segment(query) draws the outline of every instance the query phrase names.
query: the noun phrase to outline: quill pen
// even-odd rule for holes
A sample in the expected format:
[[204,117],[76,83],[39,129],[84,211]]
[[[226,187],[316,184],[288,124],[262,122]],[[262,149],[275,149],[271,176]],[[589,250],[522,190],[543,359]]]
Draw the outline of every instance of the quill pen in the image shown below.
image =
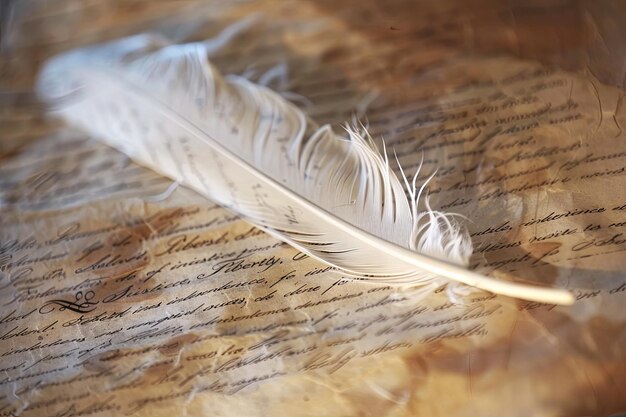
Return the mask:
[[102,45],[71,51],[49,60],[40,76],[38,91],[41,97],[52,105],[52,111],[130,156],[134,160],[182,183],[237,213],[260,228],[298,249],[353,276],[384,283],[419,285],[445,278],[499,294],[540,302],[567,304],[574,302],[572,295],[564,290],[525,285],[490,278],[465,269],[472,251],[470,239],[450,216],[430,209],[418,210],[418,203],[425,185],[416,185],[417,176],[399,179],[392,170],[385,149],[381,153],[363,125],[346,126],[347,137],[338,136],[329,126],[318,127],[295,106],[271,90],[235,76],[224,77],[209,63],[206,43],[172,45],[157,36],[139,35]]

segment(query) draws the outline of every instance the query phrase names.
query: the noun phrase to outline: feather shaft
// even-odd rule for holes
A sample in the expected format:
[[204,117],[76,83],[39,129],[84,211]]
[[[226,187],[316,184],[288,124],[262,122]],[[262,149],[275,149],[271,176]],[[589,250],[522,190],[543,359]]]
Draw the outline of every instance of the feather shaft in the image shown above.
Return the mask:
[[[224,81],[208,63],[201,44],[178,52],[182,55],[155,57],[144,51],[147,60],[154,59],[156,63],[139,74],[147,79],[130,76],[123,66],[113,71],[94,65],[73,69],[72,77],[82,84],[70,90],[77,101],[69,104],[65,100],[59,111],[69,120],[91,130],[144,165],[187,185],[239,214],[257,226],[308,254],[352,274],[385,283],[424,284],[439,276],[495,293],[534,301],[569,305],[574,299],[568,291],[507,282],[477,274],[440,257],[412,251],[414,238],[438,250],[465,257],[466,248],[454,225],[445,216],[431,211],[418,214],[416,203],[425,186],[417,191],[414,176],[410,202],[406,200],[399,181],[390,169],[386,153],[380,156],[371,138],[363,139],[354,131],[349,131],[351,142],[340,139],[327,127],[319,128],[306,142],[305,135],[306,120],[300,111],[270,91],[235,78]],[[245,110],[239,121],[240,126],[249,127],[241,135],[234,124],[230,135],[223,126],[216,127],[198,118],[196,107],[186,112],[175,104],[195,92],[186,91],[186,84],[170,98],[162,89],[150,90],[146,81],[159,76],[159,71],[174,72],[182,63],[188,68],[200,68],[193,84],[207,89],[209,112],[214,111],[216,124],[225,125],[219,114],[233,112],[241,105],[245,109],[249,101],[266,106],[257,113]],[[134,104],[125,117],[132,129],[144,123],[139,116],[132,116],[133,108],[138,108],[164,131],[173,130],[172,134],[165,133],[148,143],[140,133],[129,134],[129,144],[120,141],[119,132],[108,130],[105,121],[100,129],[92,126],[94,110],[112,101]],[[319,185],[327,178],[341,190],[349,190],[323,205],[313,197],[320,194]],[[371,214],[360,219],[360,226],[333,211],[346,205],[364,209]],[[44,72],[42,90],[46,96],[46,77],[59,68],[68,70],[68,63],[56,61],[48,73]],[[387,229],[398,233],[382,237],[373,231]],[[202,166],[191,166],[196,153],[201,153]],[[280,148],[276,137],[286,133],[286,145]],[[176,155],[186,151],[187,162],[183,166]],[[243,178],[237,184],[229,173],[235,172]],[[67,98],[66,87],[58,97]],[[372,264],[372,259],[381,259],[380,265]],[[295,172],[300,178],[289,178]],[[429,222],[419,224],[424,217]],[[339,155],[328,152],[333,148]],[[206,179],[212,169],[211,180]],[[55,103],[54,96],[47,98]]]

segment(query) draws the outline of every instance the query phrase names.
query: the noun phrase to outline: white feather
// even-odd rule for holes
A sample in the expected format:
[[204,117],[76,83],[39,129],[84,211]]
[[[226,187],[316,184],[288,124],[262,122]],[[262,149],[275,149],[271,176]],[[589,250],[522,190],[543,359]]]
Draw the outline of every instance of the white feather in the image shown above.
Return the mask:
[[568,291],[522,285],[498,280],[473,273],[465,268],[472,250],[468,236],[450,216],[432,210],[418,211],[418,202],[425,185],[417,186],[416,178],[399,180],[392,171],[386,152],[380,153],[363,125],[346,126],[347,137],[338,136],[329,126],[318,127],[295,106],[267,88],[235,76],[224,77],[208,62],[207,43],[169,45],[161,38],[141,35],[94,47],[73,51],[55,58],[47,64],[40,78],[39,91],[42,97],[56,107],[54,111],[145,165],[190,187],[232,210],[259,227],[302,251],[352,275],[380,282],[420,285],[442,277],[493,292],[535,301],[564,304],[573,302]]

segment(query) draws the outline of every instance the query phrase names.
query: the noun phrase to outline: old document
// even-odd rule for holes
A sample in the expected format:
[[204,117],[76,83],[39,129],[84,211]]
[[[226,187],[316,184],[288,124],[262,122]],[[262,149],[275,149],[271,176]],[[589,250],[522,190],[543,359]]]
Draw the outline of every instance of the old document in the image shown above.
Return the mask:
[[265,15],[228,41],[212,60],[223,73],[243,74],[284,94],[320,123],[329,122],[337,129],[354,114],[368,121],[373,136],[382,137],[410,174],[424,158],[423,180],[435,172],[429,191],[432,207],[464,215],[475,245],[471,268],[502,279],[540,283],[571,289],[578,301],[570,307],[524,302],[442,282],[423,288],[399,288],[354,281],[278,241],[201,196],[130,161],[128,157],[77,131],[43,120],[37,101],[25,93],[7,93],[3,99],[2,132],[13,143],[0,160],[0,416],[529,416],[606,416],[626,411],[626,277],[624,273],[626,244],[626,136],[622,89],[591,72],[575,71],[509,54],[477,54],[460,51],[453,39],[458,27],[433,20],[423,27],[354,27],[322,5],[301,1],[222,6],[198,36],[213,36],[260,6]]

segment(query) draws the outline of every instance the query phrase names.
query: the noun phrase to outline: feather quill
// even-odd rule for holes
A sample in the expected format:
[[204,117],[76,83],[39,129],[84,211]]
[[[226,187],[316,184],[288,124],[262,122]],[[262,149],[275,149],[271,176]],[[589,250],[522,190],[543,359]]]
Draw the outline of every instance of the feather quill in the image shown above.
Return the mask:
[[174,179],[232,210],[260,228],[306,253],[353,276],[378,282],[417,286],[443,278],[504,295],[547,303],[570,304],[573,296],[564,290],[524,285],[490,278],[465,269],[472,251],[469,237],[450,216],[430,209],[426,200],[426,211],[417,208],[425,185],[416,185],[417,173],[411,180],[402,174],[402,181],[393,173],[386,150],[381,153],[363,125],[346,126],[347,137],[338,135],[328,126],[317,127],[300,109],[269,89],[237,76],[223,77],[208,60],[209,42],[173,45],[156,36],[140,35],[101,45],[72,51],[51,59],[41,73],[38,88],[40,96],[52,105],[52,111],[125,153],[138,162]]

